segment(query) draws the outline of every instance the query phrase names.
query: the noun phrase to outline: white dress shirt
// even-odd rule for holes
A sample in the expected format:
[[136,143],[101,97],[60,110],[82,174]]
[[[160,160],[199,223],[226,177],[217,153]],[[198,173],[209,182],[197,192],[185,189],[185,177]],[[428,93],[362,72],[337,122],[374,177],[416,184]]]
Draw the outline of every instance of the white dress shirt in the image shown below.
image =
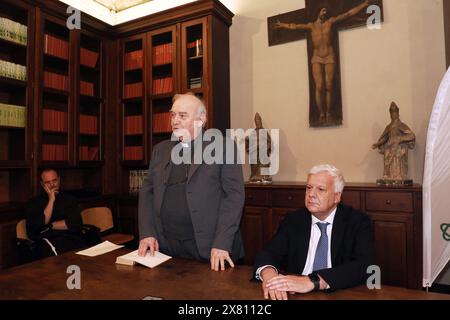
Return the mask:
[[[337,207],[335,208],[327,218],[323,221],[319,220],[312,214],[311,231],[308,250],[307,257],[304,268],[301,273],[302,275],[306,275],[310,274],[313,270],[313,266],[315,255],[316,250],[321,234],[321,232],[317,224],[318,222],[323,223],[330,223],[327,227],[328,244],[328,248],[327,267],[330,268],[332,267],[331,258],[331,239],[333,224],[334,219]],[[274,266],[270,265],[265,265],[257,269],[256,274],[256,279],[262,280],[260,275],[262,270],[267,267],[271,267],[278,271]]]

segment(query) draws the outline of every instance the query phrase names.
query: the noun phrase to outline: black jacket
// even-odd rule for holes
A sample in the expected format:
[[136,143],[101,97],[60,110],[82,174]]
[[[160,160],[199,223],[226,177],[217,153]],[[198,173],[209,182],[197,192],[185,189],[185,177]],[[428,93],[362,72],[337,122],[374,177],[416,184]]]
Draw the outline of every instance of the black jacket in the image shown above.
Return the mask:
[[[333,224],[331,243],[331,252],[332,268],[320,270],[318,274],[329,284],[331,290],[346,288],[365,283],[368,276],[366,268],[374,263],[375,251],[374,246],[372,224],[369,216],[348,206],[338,204]],[[305,265],[308,252],[311,229],[311,214],[305,207],[286,216],[273,239],[269,241],[257,257],[255,264],[256,269],[264,265],[272,265],[291,274],[301,274]]]

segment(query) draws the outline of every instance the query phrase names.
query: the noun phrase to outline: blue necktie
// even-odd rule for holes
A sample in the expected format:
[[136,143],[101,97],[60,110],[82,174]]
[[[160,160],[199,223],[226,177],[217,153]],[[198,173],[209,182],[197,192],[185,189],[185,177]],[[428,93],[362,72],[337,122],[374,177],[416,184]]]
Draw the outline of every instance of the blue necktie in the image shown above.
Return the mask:
[[328,242],[327,227],[330,223],[317,223],[317,225],[321,231],[321,235],[317,246],[313,264],[313,271],[329,268],[328,267],[327,261],[328,257]]

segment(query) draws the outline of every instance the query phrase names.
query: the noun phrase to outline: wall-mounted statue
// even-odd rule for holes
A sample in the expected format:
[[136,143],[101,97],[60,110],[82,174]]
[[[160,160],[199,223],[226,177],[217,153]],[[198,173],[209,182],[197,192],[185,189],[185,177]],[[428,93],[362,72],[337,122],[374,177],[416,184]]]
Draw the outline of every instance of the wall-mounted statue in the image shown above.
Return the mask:
[[395,102],[392,102],[389,110],[391,119],[391,123],[387,126],[379,139],[372,147],[373,149],[378,148],[380,153],[384,155],[384,171],[382,179],[377,180],[377,184],[388,185],[412,185],[412,180],[408,179],[408,149],[414,149],[415,145],[415,135],[411,129],[404,123],[400,121],[399,114],[399,109]]
[[267,130],[264,129],[262,123],[262,117],[257,112],[254,119],[256,128],[255,128],[250,137],[246,137],[245,141],[245,145],[246,151],[249,155],[250,161],[251,173],[249,181],[251,183],[257,183],[268,184],[272,183],[272,177],[269,175],[262,174],[261,169],[270,167],[270,161],[263,161],[271,156],[272,148],[272,142],[271,137]]

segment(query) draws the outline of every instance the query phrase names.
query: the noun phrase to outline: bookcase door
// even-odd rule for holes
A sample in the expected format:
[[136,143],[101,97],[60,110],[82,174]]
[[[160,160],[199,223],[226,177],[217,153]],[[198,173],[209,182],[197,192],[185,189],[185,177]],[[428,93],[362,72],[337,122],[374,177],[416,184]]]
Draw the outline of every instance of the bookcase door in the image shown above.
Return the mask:
[[123,71],[122,76],[122,117],[123,121],[122,126],[122,160],[129,165],[144,165],[147,159],[146,155],[147,135],[145,134],[146,124],[145,120],[147,115],[146,105],[145,70],[146,61],[145,57],[146,47],[147,47],[145,34],[125,38],[122,42]]
[[187,22],[181,23],[181,92],[192,92],[206,100],[209,85],[208,84],[209,79],[208,74],[208,50],[207,17],[193,20]]
[[41,53],[40,64],[40,77],[39,86],[41,86],[38,109],[39,113],[40,142],[39,147],[39,161],[41,166],[51,166],[68,165],[71,157],[71,151],[73,143],[73,135],[71,134],[73,127],[73,107],[70,102],[71,76],[70,62],[72,58],[70,51],[70,40],[71,34],[64,21],[48,15],[43,14],[38,17],[40,29],[38,43],[41,47],[39,52]]
[[148,158],[150,159],[152,146],[162,141],[169,139],[171,135],[170,114],[169,112],[172,104],[172,98],[175,92],[179,92],[179,72],[177,54],[178,52],[177,37],[179,25],[172,26],[156,30],[148,33],[147,38],[150,53],[148,56],[150,61],[148,71],[149,95],[147,127],[149,132],[151,132],[151,146],[148,147],[149,151]]
[[78,130],[77,134],[78,156],[77,158],[79,162],[86,162],[90,164],[100,163],[102,155],[102,127],[103,109],[102,72],[102,39],[83,31],[80,35],[79,58],[79,90],[77,126]]

